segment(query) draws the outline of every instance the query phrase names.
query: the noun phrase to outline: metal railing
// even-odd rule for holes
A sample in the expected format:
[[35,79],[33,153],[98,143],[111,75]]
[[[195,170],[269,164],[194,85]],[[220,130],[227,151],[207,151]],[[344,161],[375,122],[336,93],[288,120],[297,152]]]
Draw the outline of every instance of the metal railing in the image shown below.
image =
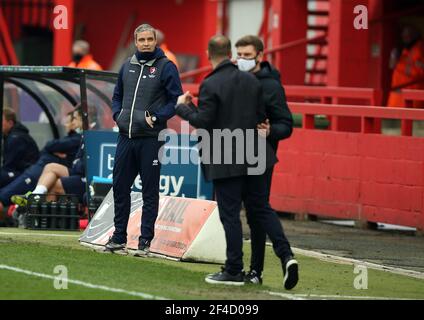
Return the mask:
[[[307,44],[312,44],[326,39],[328,35],[321,35],[316,37],[300,39],[276,46],[276,47],[264,50],[264,55],[272,54],[302,45]],[[179,74],[182,81],[183,80],[203,74],[212,70],[212,66],[205,66],[200,68]]]
[[[396,119],[401,121],[401,136],[412,136],[412,121],[424,121],[424,110],[417,109],[391,108],[371,106],[337,105],[309,103],[301,103],[291,102],[289,104],[290,110],[294,113],[302,114],[303,120],[302,129],[315,129],[315,115],[322,115],[331,116],[332,120],[337,119],[337,117],[356,117],[361,119],[361,128],[360,132],[366,134],[372,133],[377,134],[381,133],[381,131],[375,128],[379,128],[378,123],[384,119]],[[329,130],[336,131],[335,127],[331,126]]]

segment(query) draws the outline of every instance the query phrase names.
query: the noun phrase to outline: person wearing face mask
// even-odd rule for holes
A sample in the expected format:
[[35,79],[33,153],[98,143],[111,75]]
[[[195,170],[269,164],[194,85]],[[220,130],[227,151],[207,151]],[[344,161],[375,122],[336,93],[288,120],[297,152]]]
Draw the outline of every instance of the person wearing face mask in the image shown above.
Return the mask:
[[104,69],[95,61],[90,53],[90,46],[88,42],[83,40],[78,40],[73,44],[72,53],[72,60],[68,66],[75,68],[88,69],[100,71]]
[[81,134],[76,132],[82,128],[82,120],[74,118],[74,111],[67,114],[66,127],[68,135],[62,138],[52,140],[46,143],[46,144],[40,153],[40,157],[36,163],[29,167],[15,180],[6,186],[0,189],[0,212],[6,206],[10,205],[12,196],[17,195],[23,195],[35,188],[38,180],[46,166],[51,163],[56,163],[61,164],[67,167],[71,167],[74,160],[78,152],[81,142]]
[[112,102],[113,117],[119,129],[119,133],[113,170],[114,220],[115,231],[104,248],[106,252],[121,254],[127,254],[127,227],[129,219],[131,206],[131,189],[136,176],[140,175],[142,183],[143,211],[138,249],[131,252],[136,256],[143,257],[149,255],[150,244],[154,237],[154,225],[157,218],[159,206],[159,189],[161,162],[159,151],[163,144],[158,138],[160,132],[167,128],[167,121],[175,115],[174,107],[177,101],[178,96],[183,93],[178,71],[174,63],[167,58],[162,50],[157,45],[157,38],[156,31],[151,25],[143,24],[134,30],[134,40],[136,52],[122,64],[114,91]]
[[[49,201],[55,201],[55,195],[72,194],[78,195],[80,202],[82,202],[85,191],[85,185],[86,181],[85,176],[84,153],[84,140],[82,136],[81,138],[80,146],[71,167],[58,163],[50,163],[45,166],[34,190],[26,193],[25,196],[17,195],[12,196],[11,201],[20,206],[24,206],[27,204],[27,200],[31,194],[36,194],[40,195],[48,193],[53,194],[46,198]],[[78,134],[82,134],[82,123],[81,108],[77,108],[73,113],[73,120],[75,130]]]
[[[263,61],[263,55],[264,47],[263,43],[259,37],[251,35],[247,35],[238,40],[235,45],[237,52],[237,65],[240,70],[254,74],[260,82],[262,86],[263,102],[265,106],[267,119],[266,121],[258,125],[258,129],[263,129],[266,133],[267,138],[276,156],[279,141],[290,137],[293,130],[293,118],[286,101],[285,91],[280,81],[280,74],[269,62]],[[251,260],[250,271],[245,275],[245,283],[262,284],[262,275],[264,264],[266,233],[255,215],[254,211],[246,204],[246,215],[251,234]],[[266,170],[265,174],[267,198],[269,204],[269,199],[273,170],[273,166]]]
[[[390,68],[393,69],[392,82],[391,86],[393,91],[390,93],[387,106],[392,107],[405,107],[405,102],[401,93],[401,89],[409,89],[424,90],[424,44],[420,32],[414,26],[408,25],[403,28],[402,33],[402,42],[403,46],[402,50],[395,49],[392,51],[390,63]],[[419,101],[413,101],[413,108],[424,108],[424,103]]]

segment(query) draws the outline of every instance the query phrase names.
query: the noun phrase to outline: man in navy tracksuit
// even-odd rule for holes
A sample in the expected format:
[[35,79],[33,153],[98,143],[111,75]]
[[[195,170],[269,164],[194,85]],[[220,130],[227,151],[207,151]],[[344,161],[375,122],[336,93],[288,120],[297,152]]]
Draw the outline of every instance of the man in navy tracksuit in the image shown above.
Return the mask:
[[138,250],[134,252],[136,256],[144,256],[148,254],[151,240],[154,236],[154,225],[158,214],[159,200],[160,160],[158,156],[159,149],[163,144],[158,138],[159,132],[167,127],[167,120],[175,115],[174,109],[178,96],[182,94],[181,84],[176,66],[168,59],[160,48],[156,47],[156,32],[154,28],[144,23],[136,29],[134,33],[137,50],[135,54],[122,65],[113,96],[113,116],[120,131],[115,157],[113,173],[113,186],[115,210],[115,216],[114,220],[115,228],[114,234],[106,245],[106,251],[122,254],[126,254],[127,228],[131,206],[131,187],[137,175],[141,175],[143,202],[141,228]]
[[10,183],[14,180],[27,168],[38,160],[39,154],[38,146],[34,140],[29,134],[29,130],[23,125],[17,121],[15,112],[12,109],[4,108],[3,113],[3,122],[2,129],[4,141],[3,156],[3,162],[0,171],[0,188],[2,188]]
[[68,114],[70,118],[67,123],[68,135],[62,138],[49,141],[45,146],[40,153],[40,156],[37,162],[28,168],[16,179],[11,183],[0,189],[0,213],[3,207],[11,204],[11,197],[15,195],[22,195],[35,188],[38,180],[45,166],[50,163],[58,163],[70,168],[79,148],[81,141],[81,134],[76,133],[72,114]]
[[[50,163],[45,166],[34,190],[23,196],[21,195],[13,195],[11,201],[20,206],[26,206],[30,195],[33,194],[45,194],[50,193],[47,197],[48,202],[56,200],[56,195],[69,194],[73,194],[78,195],[80,201],[82,204],[84,194],[86,190],[85,186],[86,182],[85,173],[84,152],[84,140],[81,136],[80,142],[80,146],[71,167],[55,162]],[[82,110],[80,106],[73,113],[73,123],[75,128],[82,129]]]

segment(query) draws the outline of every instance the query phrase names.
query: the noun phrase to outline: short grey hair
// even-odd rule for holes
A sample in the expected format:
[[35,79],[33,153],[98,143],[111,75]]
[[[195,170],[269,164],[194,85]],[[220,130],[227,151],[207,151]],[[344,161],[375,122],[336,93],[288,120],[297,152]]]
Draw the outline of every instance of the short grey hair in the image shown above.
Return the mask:
[[151,26],[152,25],[146,24],[142,24],[136,28],[134,32],[134,37],[136,41],[137,39],[137,34],[140,33],[147,31],[151,31],[156,39],[157,38],[156,29]]

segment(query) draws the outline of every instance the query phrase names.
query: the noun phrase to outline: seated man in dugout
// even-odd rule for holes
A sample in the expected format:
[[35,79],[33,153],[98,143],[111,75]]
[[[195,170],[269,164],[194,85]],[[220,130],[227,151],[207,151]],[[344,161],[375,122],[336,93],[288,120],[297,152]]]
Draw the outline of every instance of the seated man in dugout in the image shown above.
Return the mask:
[[81,116],[74,117],[75,110],[67,114],[66,126],[68,134],[66,137],[49,141],[42,150],[38,161],[27,169],[16,179],[11,183],[0,189],[0,212],[4,210],[5,207],[11,205],[11,196],[19,194],[24,194],[36,187],[36,184],[42,173],[44,167],[50,163],[56,163],[61,164],[67,167],[71,167],[78,151],[81,143],[82,121]]
[[[35,200],[37,195],[43,195],[48,193],[47,201],[55,201],[58,195],[70,194],[77,195],[80,202],[83,202],[83,196],[85,192],[85,186],[86,180],[85,176],[84,153],[84,143],[82,138],[80,147],[71,168],[59,163],[50,163],[45,166],[36,186],[34,190],[28,192],[25,196],[17,195],[12,196],[12,202],[20,206],[25,206],[27,203],[30,195],[35,194],[34,198]],[[74,118],[81,118],[80,110],[76,110],[74,113]]]
[[11,108],[4,108],[3,111],[2,125],[3,141],[3,161],[0,170],[0,188],[4,187],[16,179],[24,171],[38,160],[39,154],[38,146],[34,140],[30,135],[28,129],[21,123],[17,119],[16,113]]

